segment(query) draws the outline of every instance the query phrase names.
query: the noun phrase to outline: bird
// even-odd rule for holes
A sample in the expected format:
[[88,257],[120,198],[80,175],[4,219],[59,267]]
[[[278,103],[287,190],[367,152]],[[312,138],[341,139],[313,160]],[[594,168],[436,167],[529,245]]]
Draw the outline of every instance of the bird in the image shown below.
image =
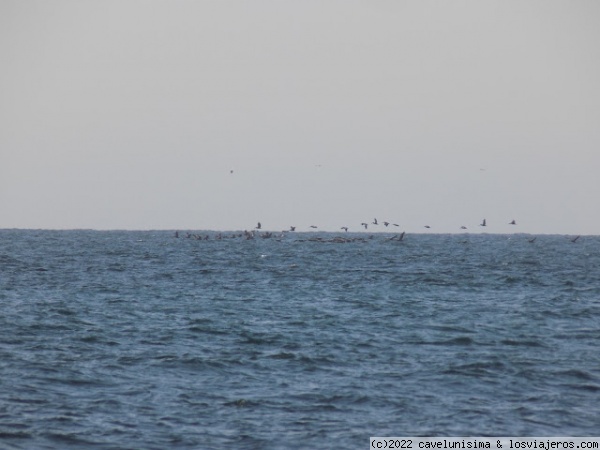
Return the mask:
[[400,241],[402,241],[405,235],[405,234],[404,230],[400,235],[398,239]]
[[386,227],[388,227],[389,223],[390,222],[385,221],[383,222]]
[[464,230],[468,229],[467,228],[466,226],[461,226],[460,228]]
[[378,222],[376,218],[375,217],[373,222],[372,222],[374,225],[378,225]]
[[432,228],[428,225],[423,226],[428,229],[430,228]]
[[262,227],[261,223],[259,222],[258,222],[256,227],[254,228],[259,229],[263,228]]
[[348,232],[348,227],[342,226],[344,227],[339,228],[342,229],[346,232]]
[[580,238],[580,235],[577,236],[573,239],[571,239],[571,242],[574,243]]
[[290,231],[293,231],[291,232],[295,231],[296,227],[294,226],[290,226]]
[[530,243],[534,243],[537,237],[534,237],[530,239],[527,241]]
[[368,228],[368,224],[364,222],[360,224],[363,226],[364,226],[365,230],[366,229]]
[[399,227],[399,224],[394,223],[391,225],[398,227]]
[[485,227],[486,225],[486,220],[485,217],[480,225],[481,226]]
[[232,170],[230,170],[230,174],[233,174],[235,172]]
[[510,222],[508,223],[511,225],[516,225],[516,221],[514,219]]
[[313,225],[312,225],[309,227],[314,229],[319,228],[317,226]]

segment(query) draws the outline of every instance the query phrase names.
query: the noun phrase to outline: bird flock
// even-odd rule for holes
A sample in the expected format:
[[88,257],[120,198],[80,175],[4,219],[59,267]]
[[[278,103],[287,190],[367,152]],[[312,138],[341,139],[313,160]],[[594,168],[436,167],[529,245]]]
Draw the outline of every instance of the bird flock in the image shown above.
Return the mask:
[[[212,235],[214,240],[219,240],[231,238],[244,238],[248,240],[254,239],[258,237],[265,239],[272,238],[279,240],[285,236],[285,234],[296,231],[297,226],[290,226],[288,230],[283,230],[279,233],[275,233],[271,231],[263,231],[263,227],[261,222],[257,222],[257,224],[251,231],[245,230],[244,231],[230,234],[220,232]],[[311,241],[328,242],[347,242],[364,241],[368,240],[362,237],[343,238],[339,236],[328,240],[321,237],[313,237],[305,240]],[[203,235],[187,232],[185,237],[189,239],[202,240],[210,240],[212,236],[208,234]],[[363,222],[359,225],[365,230],[369,229],[369,225],[376,226],[380,225],[379,220],[375,217],[371,223]],[[402,232],[386,239],[390,241],[403,241],[406,234],[403,230]],[[400,224],[383,221],[381,223],[386,228],[390,226],[399,227]],[[479,225],[481,227],[487,227],[487,222],[485,217]],[[573,243],[577,242],[581,236],[579,235],[569,239]],[[347,226],[343,226],[339,228],[346,233],[351,229]],[[506,224],[515,226],[518,223],[514,219]],[[533,237],[527,240],[530,243],[534,243],[538,237]],[[319,229],[315,224],[308,227],[312,230]],[[179,231],[175,231],[175,239],[180,237]],[[460,230],[467,230],[467,226],[461,225]],[[424,225],[424,228],[431,229],[431,225]],[[368,239],[373,239],[374,235],[370,235]]]
[[[379,222],[377,218],[374,218],[372,222],[361,222],[360,226],[366,230],[369,228],[369,225],[373,225],[377,226],[381,224],[388,228],[391,224],[394,227],[399,227],[400,225],[396,223],[392,223],[387,221]],[[479,226],[484,227],[488,226],[485,217],[479,225]],[[261,230],[262,226],[261,222],[258,222],[256,227],[253,228],[256,230]],[[339,229],[348,232],[350,228],[347,226],[343,226]],[[283,230],[286,231],[295,231],[297,227],[295,226],[290,226],[289,230]],[[514,219],[507,223],[510,225],[518,225]],[[312,229],[318,229],[318,226],[314,225],[310,225],[309,228]],[[468,228],[463,225],[459,228],[462,230],[467,230]],[[424,225],[424,228],[429,229],[433,228],[429,225]]]

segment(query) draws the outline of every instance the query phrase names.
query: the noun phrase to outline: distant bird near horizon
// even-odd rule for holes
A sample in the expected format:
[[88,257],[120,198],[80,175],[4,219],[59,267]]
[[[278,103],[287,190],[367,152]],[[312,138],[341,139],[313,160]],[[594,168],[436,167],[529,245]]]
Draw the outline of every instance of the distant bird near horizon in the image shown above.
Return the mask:
[[516,225],[516,221],[514,219],[510,222],[508,223],[511,225]]
[[484,218],[481,224],[479,225],[484,227],[487,226],[486,223],[486,219]]
[[576,236],[573,240],[572,238],[571,242],[574,243],[580,238],[580,235]]
[[404,230],[401,234],[397,235],[394,236],[386,240],[392,241],[396,240],[398,241],[402,241],[404,237],[405,234]]
[[262,227],[261,222],[258,222],[256,227],[254,228],[258,229],[261,229]]
[[368,228],[368,224],[364,222],[360,224],[366,229]]
[[399,227],[399,224],[394,223],[391,225],[398,227]]
[[373,220],[372,224],[377,225],[378,225],[378,222],[376,218],[374,218],[374,222]]
[[341,229],[345,231],[346,232],[348,232],[348,227],[344,226],[339,229]]
[[533,237],[533,238],[528,240],[529,243],[534,243],[536,241],[537,237]]
[[318,227],[314,225],[311,225],[310,228],[317,229]]
[[390,223],[386,221],[384,221],[383,223],[387,228]]
[[468,229],[467,228],[466,226],[461,226],[460,228],[464,230]]
[[432,226],[426,225],[425,224],[424,228],[430,229],[431,227]]
[[233,174],[235,172],[232,170],[230,170],[230,174]]
[[295,226],[290,226],[290,231],[294,232],[296,228]]

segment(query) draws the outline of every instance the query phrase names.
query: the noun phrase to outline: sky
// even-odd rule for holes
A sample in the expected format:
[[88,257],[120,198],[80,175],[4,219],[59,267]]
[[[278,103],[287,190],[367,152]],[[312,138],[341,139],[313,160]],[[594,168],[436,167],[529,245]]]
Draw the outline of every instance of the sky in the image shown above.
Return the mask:
[[0,0],[0,228],[237,230],[252,229],[259,220],[265,229],[309,231],[310,224],[331,232],[347,225],[354,232],[375,218],[399,224],[398,231],[435,233],[480,232],[485,217],[489,233],[600,234],[600,27],[600,2],[593,0],[458,0],[454,1],[408,0],[102,0]]

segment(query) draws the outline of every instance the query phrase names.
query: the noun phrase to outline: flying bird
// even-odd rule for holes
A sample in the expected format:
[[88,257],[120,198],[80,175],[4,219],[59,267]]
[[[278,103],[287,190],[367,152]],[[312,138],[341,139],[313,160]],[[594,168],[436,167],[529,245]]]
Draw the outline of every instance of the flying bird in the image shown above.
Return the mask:
[[339,228],[342,229],[346,232],[348,232],[348,227],[342,226],[344,227]]
[[580,238],[580,235],[576,236],[573,240],[572,238],[571,242],[574,243]]
[[290,231],[293,231],[291,232],[295,231],[296,227],[294,226],[290,226]]
[[514,219],[508,224],[512,225],[516,225],[516,221]]
[[468,227],[464,226],[459,227],[464,230],[467,229],[467,228]]
[[368,224],[364,222],[360,224],[363,226],[364,226],[365,230],[366,229],[368,228]]
[[428,225],[423,226],[428,229],[430,228],[432,228]]
[[376,218],[375,217],[373,222],[372,222],[374,225],[378,225],[378,222]]
[[260,222],[258,222],[256,227],[255,228],[257,229],[261,229],[262,227]]
[[482,223],[479,225],[485,227],[486,225],[486,219],[483,219]]
[[386,227],[388,227],[388,226],[390,223],[386,221],[383,222]]
[[391,225],[398,227],[399,227],[399,224],[394,223]]
[[313,225],[312,225],[309,227],[314,229],[319,228],[317,226]]

